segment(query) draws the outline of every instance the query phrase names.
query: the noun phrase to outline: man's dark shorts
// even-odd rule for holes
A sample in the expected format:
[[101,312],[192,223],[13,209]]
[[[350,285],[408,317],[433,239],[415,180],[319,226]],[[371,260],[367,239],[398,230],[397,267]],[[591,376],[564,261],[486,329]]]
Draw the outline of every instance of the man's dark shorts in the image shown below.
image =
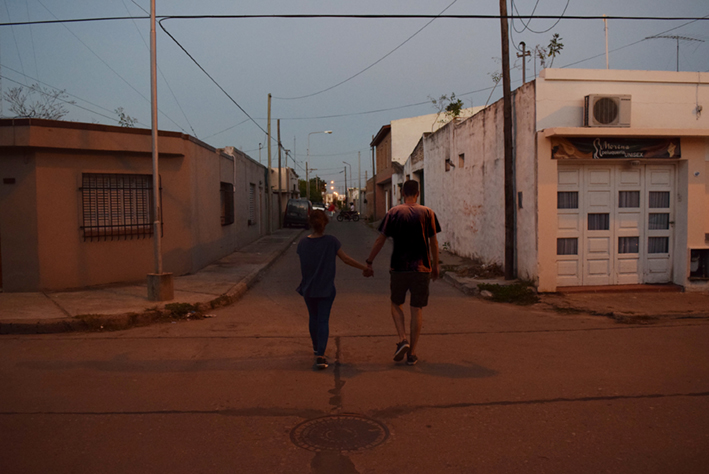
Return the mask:
[[429,286],[431,273],[425,272],[413,272],[390,272],[391,277],[390,281],[391,297],[391,301],[397,305],[402,305],[405,301],[407,291],[411,291],[410,306],[421,308],[427,306],[429,294]]

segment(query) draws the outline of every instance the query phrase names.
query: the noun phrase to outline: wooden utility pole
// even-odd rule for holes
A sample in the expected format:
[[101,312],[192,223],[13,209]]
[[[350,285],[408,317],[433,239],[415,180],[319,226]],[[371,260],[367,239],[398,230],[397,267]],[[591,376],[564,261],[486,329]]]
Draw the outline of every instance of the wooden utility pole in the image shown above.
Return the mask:
[[267,129],[267,148],[268,158],[267,162],[266,183],[267,193],[266,191],[267,199],[267,216],[268,220],[267,231],[268,235],[272,233],[272,201],[271,178],[271,105],[271,95],[269,92],[268,96]]
[[504,134],[504,179],[505,213],[505,258],[504,267],[506,280],[515,279],[515,212],[514,189],[514,167],[512,137],[512,110],[509,62],[509,46],[508,17],[506,0],[500,0],[501,32],[502,62],[503,88]]
[[277,129],[278,151],[278,201],[279,217],[279,221],[278,228],[281,228],[281,221],[283,216],[282,197],[282,188],[281,165],[281,152],[282,148],[281,144],[280,125],[280,119],[277,119]]
[[522,53],[517,53],[516,57],[520,58],[522,58],[523,68],[522,72],[523,74],[523,84],[527,83],[526,82],[526,57],[530,57],[531,56],[531,52],[526,50],[526,43],[524,42],[520,42],[520,46],[522,47]]

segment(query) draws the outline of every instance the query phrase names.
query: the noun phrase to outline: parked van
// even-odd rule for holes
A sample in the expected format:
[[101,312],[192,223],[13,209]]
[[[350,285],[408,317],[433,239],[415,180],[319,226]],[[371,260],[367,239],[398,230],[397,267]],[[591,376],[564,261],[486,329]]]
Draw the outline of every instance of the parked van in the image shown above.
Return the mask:
[[287,203],[283,223],[284,227],[301,226],[307,229],[309,226],[308,219],[312,206],[311,202],[307,199],[289,199]]

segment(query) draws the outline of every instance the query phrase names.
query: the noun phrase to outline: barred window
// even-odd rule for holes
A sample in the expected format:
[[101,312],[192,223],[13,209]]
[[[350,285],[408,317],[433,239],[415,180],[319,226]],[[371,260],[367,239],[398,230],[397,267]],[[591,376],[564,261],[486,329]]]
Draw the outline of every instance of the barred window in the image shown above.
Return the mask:
[[578,238],[557,238],[557,255],[578,255]]
[[619,191],[619,208],[640,208],[640,191]]
[[618,254],[632,254],[639,253],[639,237],[619,237],[618,242]]
[[221,213],[221,224],[222,226],[234,224],[234,186],[230,183],[221,182],[220,185]]
[[123,174],[82,173],[82,198],[83,220],[82,230],[85,240],[95,240],[144,238],[153,234],[153,194],[152,175]]
[[598,213],[596,214],[588,214],[587,218],[588,222],[588,230],[609,230],[609,224],[610,222],[608,213]]
[[572,191],[570,192],[557,192],[557,209],[578,209],[578,191]]

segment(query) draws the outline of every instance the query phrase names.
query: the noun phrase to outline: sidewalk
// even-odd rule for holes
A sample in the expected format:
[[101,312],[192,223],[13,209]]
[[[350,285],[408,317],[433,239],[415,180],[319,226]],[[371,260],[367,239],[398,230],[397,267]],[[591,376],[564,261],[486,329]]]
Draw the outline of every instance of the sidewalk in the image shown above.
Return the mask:
[[138,325],[143,325],[162,320],[209,317],[210,310],[233,303],[239,299],[258,279],[263,272],[303,233],[303,229],[281,229],[254,242],[193,274],[174,277],[174,300],[164,302],[152,302],[147,299],[147,282],[122,285],[110,285],[74,291],[23,293],[0,293],[0,334],[34,334],[107,329],[122,329]]
[[[610,317],[624,323],[650,323],[657,320],[680,319],[709,318],[709,293],[683,292],[681,287],[674,285],[621,285],[617,286],[560,288],[557,293],[539,294],[539,302],[531,307],[540,309],[554,311],[564,314],[582,313],[601,316]],[[441,265],[445,272],[442,278],[468,295],[479,295],[478,285],[482,283],[504,285],[519,283],[518,281],[505,281],[502,277],[486,274],[485,269],[476,268],[470,271],[475,265],[469,260],[441,250]]]
[[[281,229],[204,268],[195,274],[174,277],[175,298],[171,301],[157,303],[147,300],[147,287],[145,283],[105,286],[74,291],[39,293],[0,293],[0,334],[36,334],[91,330],[115,330],[162,321],[210,317],[210,310],[236,302],[258,279],[263,272],[303,233],[303,229]],[[531,308],[556,311],[565,314],[582,313],[611,317],[621,322],[633,323],[646,322],[662,319],[709,318],[709,293],[684,293],[671,286],[633,285],[621,287],[579,288],[563,290],[553,294],[539,294],[540,302]],[[478,295],[477,286],[481,283],[510,284],[500,277],[469,275],[470,260],[442,251],[441,262],[444,273],[443,279],[469,295]]]

